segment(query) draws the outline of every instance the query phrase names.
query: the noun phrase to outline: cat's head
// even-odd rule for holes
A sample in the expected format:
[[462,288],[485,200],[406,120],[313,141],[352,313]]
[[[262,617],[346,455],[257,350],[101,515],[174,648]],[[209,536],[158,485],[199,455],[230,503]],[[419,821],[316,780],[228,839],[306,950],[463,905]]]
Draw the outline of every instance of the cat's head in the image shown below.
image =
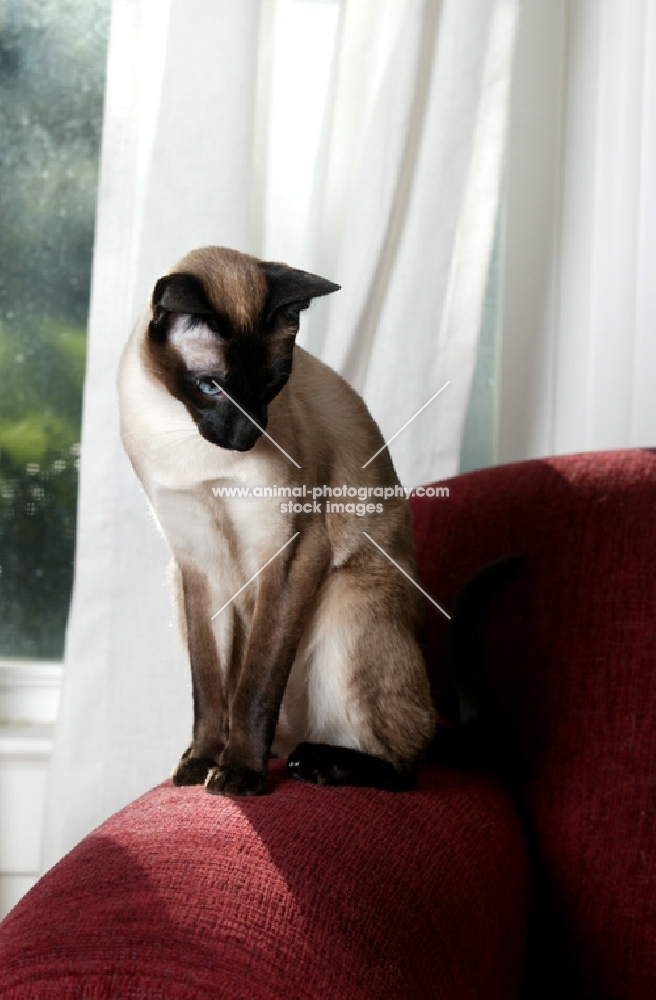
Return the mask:
[[146,366],[187,409],[204,438],[222,448],[240,451],[251,449],[267,425],[269,404],[286,384],[292,369],[293,351],[301,312],[309,306],[311,299],[336,291],[340,286],[318,276],[277,263],[266,262],[225,248],[209,247],[190,253],[168,274],[156,281],[151,303],[152,313],[144,346]]

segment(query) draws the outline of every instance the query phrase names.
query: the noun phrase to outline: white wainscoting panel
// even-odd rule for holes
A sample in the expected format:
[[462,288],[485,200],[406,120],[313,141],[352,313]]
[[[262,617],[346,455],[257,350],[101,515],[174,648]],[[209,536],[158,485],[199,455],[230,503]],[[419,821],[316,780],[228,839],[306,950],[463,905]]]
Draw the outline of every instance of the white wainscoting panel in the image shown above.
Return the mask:
[[0,919],[6,915],[38,878],[40,859],[45,793],[53,730],[58,708],[62,669],[59,663],[0,662]]

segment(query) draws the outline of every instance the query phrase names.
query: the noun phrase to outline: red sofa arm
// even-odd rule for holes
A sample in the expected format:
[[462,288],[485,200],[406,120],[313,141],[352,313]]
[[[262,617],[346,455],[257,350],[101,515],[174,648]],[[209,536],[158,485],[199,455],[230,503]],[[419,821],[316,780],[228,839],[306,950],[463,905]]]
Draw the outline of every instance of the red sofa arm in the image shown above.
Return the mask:
[[388,1000],[418,998],[508,1000],[519,996],[526,920],[527,872],[523,837],[510,801],[493,776],[465,774],[425,765],[415,791],[396,794],[364,789],[315,788],[288,778],[280,761],[270,767],[271,793],[261,798],[238,800],[208,796],[202,788],[176,789],[165,783],[111,818],[46,874],[0,925],[0,997],[4,1000],[60,1000],[141,997],[200,998]]
[[[447,610],[468,577],[495,560],[519,552],[526,558],[523,570],[492,600],[480,629],[487,676],[516,740],[517,782],[544,881],[531,909],[527,999],[572,995],[604,1000],[653,1000],[656,992],[656,449],[634,449],[554,457],[472,472],[443,484],[450,496],[412,501],[421,585]],[[439,701],[448,698],[444,678],[447,631],[444,617],[429,604],[428,666]]]

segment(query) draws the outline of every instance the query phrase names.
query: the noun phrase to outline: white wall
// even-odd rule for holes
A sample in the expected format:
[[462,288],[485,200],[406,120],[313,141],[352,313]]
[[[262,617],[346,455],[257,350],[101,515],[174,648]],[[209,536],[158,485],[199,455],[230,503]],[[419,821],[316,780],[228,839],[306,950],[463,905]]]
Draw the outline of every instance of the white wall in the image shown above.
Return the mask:
[[58,707],[62,665],[42,663],[0,663],[0,919],[4,917],[36,880],[39,872],[44,802],[48,764],[52,743],[52,735]]

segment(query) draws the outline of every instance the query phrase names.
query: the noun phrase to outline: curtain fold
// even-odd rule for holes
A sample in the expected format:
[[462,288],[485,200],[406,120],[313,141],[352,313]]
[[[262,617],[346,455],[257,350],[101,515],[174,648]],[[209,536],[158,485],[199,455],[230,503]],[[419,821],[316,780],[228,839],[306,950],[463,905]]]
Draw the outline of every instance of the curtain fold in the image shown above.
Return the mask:
[[[387,440],[448,381],[448,388],[391,444],[391,453],[402,482],[410,486],[455,474],[475,363],[486,280],[496,220],[516,12],[514,2],[479,5],[474,19],[466,4],[431,3],[425,7],[418,61],[417,88],[397,184],[375,267],[363,289],[365,294],[349,317],[338,297],[333,301],[326,356],[361,391]],[[364,226],[345,244],[335,280],[347,280],[355,252],[370,260],[362,242],[370,226]],[[366,174],[370,177],[378,157],[373,157]],[[343,332],[355,327],[355,334],[346,339]]]
[[652,0],[555,0],[549,3],[525,4],[518,40],[508,153],[508,182],[500,413],[499,458],[505,461],[590,450],[654,445],[656,430],[656,396],[652,388],[656,359],[656,189],[652,180],[656,174],[656,2]]
[[[119,441],[114,377],[122,347],[156,278],[191,247],[214,242],[277,260],[285,247],[303,257],[286,261],[338,281],[344,290],[312,309],[301,341],[343,373],[365,396],[386,437],[394,433],[446,380],[452,383],[392,445],[401,479],[408,485],[454,473],[476,354],[476,343],[496,215],[517,0],[485,0],[474,5],[455,0],[335,0],[312,21],[312,4],[303,0],[114,0],[85,391],[76,578],[66,648],[64,688],[49,780],[43,861],[46,868],[109,814],[166,777],[188,739],[191,723],[189,666],[175,631],[165,578],[167,554]],[[316,75],[285,46],[306,15],[315,27]],[[298,124],[312,182],[294,185],[287,128],[290,119]],[[317,121],[304,133],[294,101],[316,93]],[[285,17],[286,37],[276,31]]]

